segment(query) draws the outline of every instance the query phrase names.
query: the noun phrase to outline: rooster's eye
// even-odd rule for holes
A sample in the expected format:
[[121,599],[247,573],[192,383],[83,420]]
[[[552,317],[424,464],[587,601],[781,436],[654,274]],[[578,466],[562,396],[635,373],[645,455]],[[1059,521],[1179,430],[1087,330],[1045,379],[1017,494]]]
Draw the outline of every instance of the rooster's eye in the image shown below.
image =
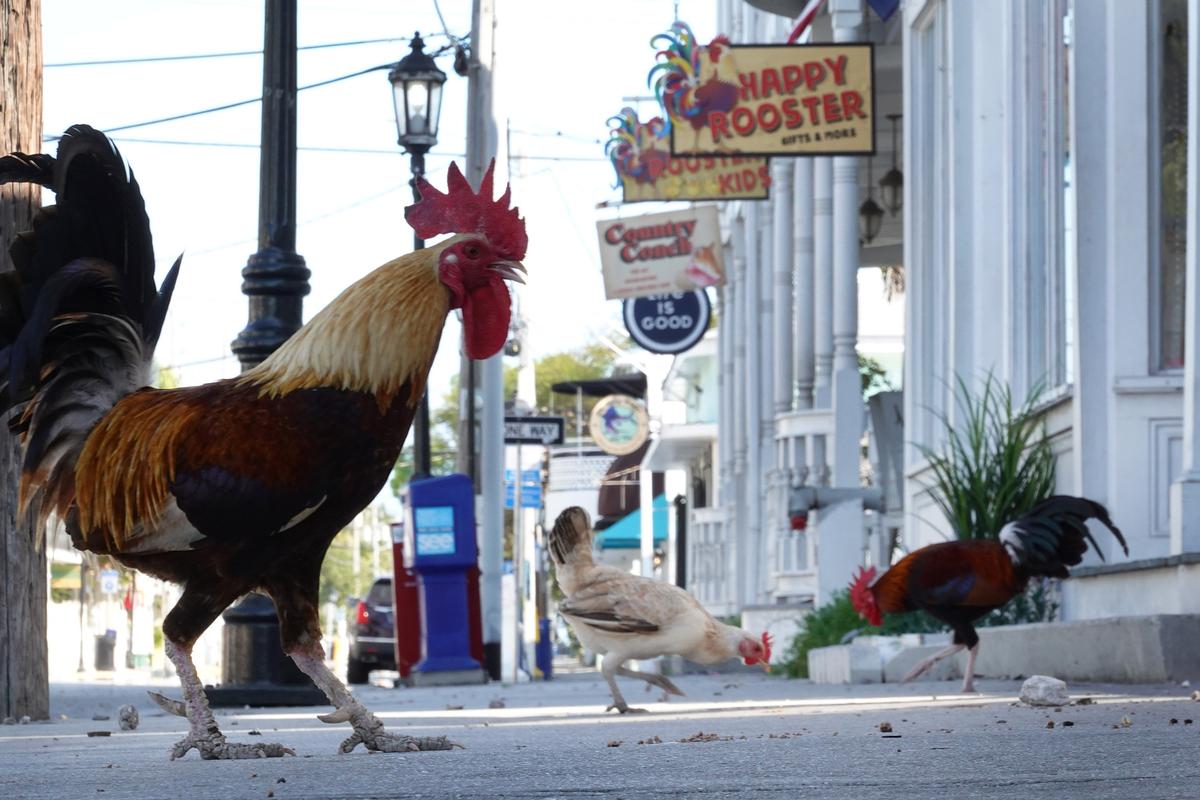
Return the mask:
[[463,247],[463,252],[466,257],[473,260],[478,258],[480,254],[480,249],[478,245],[474,244],[468,244]]

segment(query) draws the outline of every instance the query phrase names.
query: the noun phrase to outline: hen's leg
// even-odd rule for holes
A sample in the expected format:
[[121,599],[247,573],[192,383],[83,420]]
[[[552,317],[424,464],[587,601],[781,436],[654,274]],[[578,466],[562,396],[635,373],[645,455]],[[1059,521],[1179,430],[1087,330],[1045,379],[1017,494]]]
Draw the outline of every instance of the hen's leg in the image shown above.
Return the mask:
[[336,711],[318,717],[321,721],[333,724],[347,722],[352,724],[354,733],[340,744],[340,752],[349,753],[362,743],[369,751],[406,752],[429,750],[446,750],[461,746],[443,737],[413,737],[386,732],[382,722],[369,710],[352,696],[346,687],[324,663],[324,651],[320,643],[320,630],[315,602],[320,563],[318,559],[315,569],[310,569],[307,581],[297,573],[292,580],[276,582],[266,588],[274,599],[279,617],[283,648],[300,670],[310,677],[316,686],[323,691]]
[[922,675],[930,669],[939,661],[956,653],[965,648],[965,644],[953,644],[942,650],[930,657],[921,661],[900,681],[904,683],[911,681]]
[[616,669],[616,674],[625,677],[638,679],[663,689],[666,693],[684,697],[685,693],[664,675],[647,673],[634,670],[621,666]]
[[601,672],[608,684],[613,698],[613,703],[606,708],[606,712],[615,709],[622,713],[645,713],[646,709],[629,707],[619,689],[614,676],[623,669],[624,659],[619,659],[607,653],[603,658]]
[[170,752],[171,760],[180,758],[193,748],[199,752],[202,759],[234,759],[276,757],[295,754],[292,750],[275,743],[229,743],[217,726],[191,657],[191,649],[196,639],[227,604],[227,600],[191,595],[186,591],[164,622],[165,653],[175,666],[183,688],[183,703],[171,700],[151,691],[150,697],[165,710],[188,718],[190,725],[189,735],[173,746]]

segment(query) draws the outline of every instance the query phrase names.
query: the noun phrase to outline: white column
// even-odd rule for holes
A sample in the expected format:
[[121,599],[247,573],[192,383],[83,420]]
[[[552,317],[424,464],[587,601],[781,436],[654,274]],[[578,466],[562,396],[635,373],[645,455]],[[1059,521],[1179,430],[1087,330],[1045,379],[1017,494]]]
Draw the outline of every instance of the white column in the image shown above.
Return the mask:
[[774,322],[774,413],[778,415],[790,411],[793,404],[793,348],[794,340],[793,307],[794,234],[793,227],[793,179],[795,159],[777,159],[771,163],[772,181],[771,192],[774,215],[773,304]]
[[829,407],[832,393],[833,331],[833,200],[832,159],[827,157],[813,158],[813,203],[814,217],[813,240],[814,262],[814,305],[812,323],[814,331],[815,363],[815,404],[819,407]]
[[746,525],[750,503],[748,497],[749,415],[749,397],[747,364],[748,358],[747,342],[748,334],[746,299],[748,293],[745,223],[740,214],[735,221],[732,248],[734,252],[736,320],[732,377],[736,384],[734,390],[734,449],[735,493],[730,504],[730,527],[726,540],[733,563],[729,572],[733,576],[731,596],[740,604],[744,596],[744,544],[748,536]]
[[745,296],[742,306],[745,317],[745,358],[743,363],[745,379],[746,463],[743,503],[740,510],[743,521],[740,532],[742,538],[743,592],[740,602],[753,603],[758,586],[756,582],[761,523],[762,481],[760,450],[760,422],[762,415],[761,335],[759,325],[761,291],[759,273],[762,267],[762,259],[759,245],[759,213],[755,203],[746,203],[743,212],[744,224],[743,228],[746,271],[744,284]]
[[[834,304],[833,337],[834,342],[833,375],[834,442],[833,449],[834,486],[859,486],[860,441],[863,430],[863,406],[856,350],[857,332],[857,275],[859,266],[858,189],[858,156],[839,156],[833,158],[833,284]],[[829,8],[833,16],[835,42],[858,41],[862,14],[860,0],[831,0]]]
[[1197,238],[1200,234],[1200,58],[1196,57],[1200,50],[1200,0],[1188,0],[1188,49],[1187,232],[1186,267],[1185,355],[1183,412],[1182,475],[1170,488],[1170,546],[1172,554],[1200,551],[1200,372],[1197,368],[1200,343],[1200,250],[1197,246]]
[[813,404],[814,374],[815,363],[813,314],[814,310],[814,277],[813,158],[796,158],[795,163],[793,239],[794,239],[794,304],[793,345],[796,392],[796,408],[809,409]]
[[[733,383],[729,378],[731,363],[730,350],[732,331],[732,324],[730,297],[732,287],[728,284],[717,289],[719,314],[718,321],[718,430],[717,455],[715,466],[716,478],[709,504],[720,508],[728,502],[728,484],[732,470],[731,454],[732,424],[731,390]],[[728,268],[730,255],[726,252],[723,259]]]

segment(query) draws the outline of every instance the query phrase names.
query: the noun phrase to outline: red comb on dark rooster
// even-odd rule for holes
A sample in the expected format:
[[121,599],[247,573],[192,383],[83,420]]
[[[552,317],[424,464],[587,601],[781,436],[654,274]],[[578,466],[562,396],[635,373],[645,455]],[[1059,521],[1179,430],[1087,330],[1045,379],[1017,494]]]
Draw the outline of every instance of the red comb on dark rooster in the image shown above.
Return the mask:
[[427,239],[446,233],[477,233],[483,235],[503,258],[519,261],[524,258],[528,242],[524,221],[519,215],[517,208],[510,208],[511,188],[506,186],[504,194],[497,200],[493,200],[493,176],[495,164],[494,158],[481,181],[479,192],[475,192],[455,162],[449,168],[446,193],[442,193],[421,177],[416,184],[421,200],[405,209],[405,218],[420,237]]
[[868,621],[871,625],[878,626],[882,624],[882,614],[873,592],[870,588],[875,579],[877,572],[875,566],[865,569],[860,567],[859,571],[855,574],[849,587],[851,602],[856,611]]

